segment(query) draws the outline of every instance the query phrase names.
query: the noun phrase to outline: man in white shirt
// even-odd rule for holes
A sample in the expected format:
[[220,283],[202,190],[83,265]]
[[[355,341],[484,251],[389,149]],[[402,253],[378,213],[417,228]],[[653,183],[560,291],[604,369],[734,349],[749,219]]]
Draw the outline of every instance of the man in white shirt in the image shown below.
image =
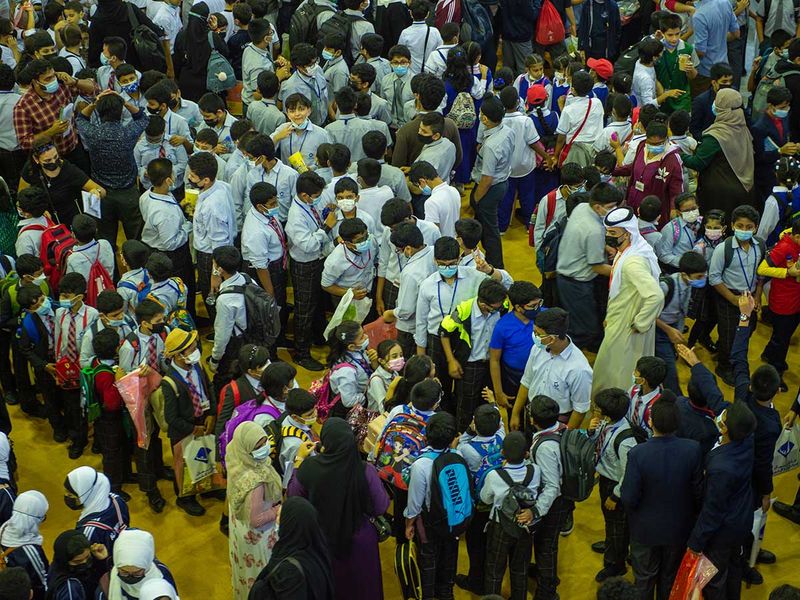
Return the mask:
[[408,176],[411,183],[420,189],[423,195],[427,197],[424,204],[424,220],[435,224],[443,236],[455,237],[455,223],[459,217],[461,205],[461,198],[457,189],[445,182],[430,163],[423,161],[417,161],[412,166]]
[[428,25],[425,20],[429,12],[429,4],[423,0],[413,0],[410,7],[413,20],[412,24],[401,32],[398,43],[407,47],[411,53],[411,70],[413,74],[422,72],[426,62],[431,53],[443,43],[442,37],[436,28]]
[[182,29],[181,13],[180,15],[181,0],[163,0],[160,5],[153,19],[153,23],[161,27],[169,41],[171,51],[174,52],[175,42],[178,32]]

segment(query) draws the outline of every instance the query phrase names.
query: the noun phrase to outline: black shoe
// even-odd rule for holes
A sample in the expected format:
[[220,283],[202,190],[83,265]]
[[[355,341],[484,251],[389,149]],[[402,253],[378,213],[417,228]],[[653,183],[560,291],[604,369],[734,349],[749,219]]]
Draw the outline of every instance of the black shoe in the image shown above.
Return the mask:
[[779,386],[779,391],[784,393],[788,391],[788,387],[781,375]]
[[121,498],[127,503],[131,500],[131,495],[121,489],[117,489],[117,490],[112,489],[112,492]]
[[[529,578],[538,579],[538,566],[534,563],[529,564],[527,573]],[[557,575],[556,580],[556,586],[560,585],[561,581]]]
[[326,368],[320,362],[309,356],[295,360],[296,364],[305,369],[309,371],[322,371]]
[[597,573],[595,578],[596,582],[601,583],[610,578],[615,577],[623,576],[627,572],[627,568],[623,566],[621,567],[608,566],[603,568]]
[[66,432],[56,431],[53,434],[53,438],[55,442],[60,443],[61,443],[65,442],[68,438]]
[[148,503],[152,510],[156,513],[161,513],[165,507],[166,503],[164,499],[160,494],[160,492],[151,492],[147,494],[148,498]]
[[704,347],[711,353],[713,354],[718,352],[718,345],[709,338],[699,340],[699,343]]
[[176,505],[188,514],[192,516],[203,516],[207,510],[200,504],[194,496],[189,497],[181,498],[176,499]]
[[455,578],[455,585],[462,589],[471,593],[478,596],[484,596],[484,591],[483,586],[473,585],[470,583],[468,575],[461,574],[457,574]]
[[773,505],[773,510],[779,515],[799,525],[800,525],[800,508],[777,500]]
[[204,337],[204,340],[208,342],[213,342],[214,340],[215,335],[213,331],[212,333],[208,334]]
[[605,540],[604,540],[593,543],[591,546],[592,551],[599,554],[604,554],[606,549],[606,544]]
[[769,551],[762,548],[759,551],[757,555],[756,562],[759,564],[775,564],[777,559],[775,554]]
[[573,514],[571,511],[567,516],[563,525],[560,531],[560,535],[563,537],[569,536],[572,532],[574,528],[574,523]]
[[742,581],[749,585],[761,585],[764,581],[763,576],[759,572],[759,571],[752,567],[746,567],[743,572],[742,577]]
[[21,405],[22,411],[28,416],[35,418],[45,419],[47,416],[47,412],[45,407],[41,404],[35,402],[29,404]]
[[174,471],[172,467],[164,466],[162,471],[158,475],[158,479],[169,481],[175,481],[175,475]]
[[128,474],[123,477],[123,483],[125,484],[134,485],[138,484],[138,477],[136,474],[130,473],[132,474]]
[[81,457],[83,453],[84,447],[73,444],[69,447],[68,454],[69,458],[75,460]]
[[216,490],[208,492],[202,493],[199,495],[203,498],[210,498],[219,500],[224,501],[226,498],[226,489],[219,489],[221,490]]
[[94,454],[101,454],[102,450],[98,441],[94,440],[92,445],[91,448],[91,452]]
[[10,392],[5,395],[4,399],[6,404],[12,406],[17,405],[19,404],[19,400],[15,393],[11,392]]
[[728,368],[728,369],[717,367],[715,370],[716,375],[728,386],[735,387],[735,381],[732,369]]
[[220,519],[219,526],[220,530],[225,536],[229,536],[229,517],[223,514]]

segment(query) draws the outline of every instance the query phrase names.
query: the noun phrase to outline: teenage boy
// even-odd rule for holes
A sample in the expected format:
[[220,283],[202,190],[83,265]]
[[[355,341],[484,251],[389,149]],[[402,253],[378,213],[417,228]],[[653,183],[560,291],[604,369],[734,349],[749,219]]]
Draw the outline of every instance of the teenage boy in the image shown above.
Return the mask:
[[273,186],[276,190],[278,205],[278,211],[277,216],[281,223],[285,225],[290,205],[295,192],[298,172],[277,158],[275,144],[269,136],[262,134],[258,134],[249,141],[246,147],[247,152],[255,163],[255,167],[248,170],[242,183],[242,173],[238,174],[232,186],[235,203],[243,205],[246,216],[250,204],[248,195],[253,186],[259,183],[267,183]]
[[97,240],[97,220],[88,215],[79,214],[72,220],[72,230],[77,243],[67,257],[65,270],[66,274],[74,272],[82,275],[86,281],[94,263],[99,261],[100,265],[104,268],[109,276],[113,275],[115,267],[114,252],[110,243],[105,239]]
[[198,104],[203,120],[203,124],[198,128],[198,132],[204,129],[211,129],[217,134],[218,142],[214,149],[214,152],[224,158],[234,150],[234,144],[230,132],[230,128],[237,119],[226,110],[225,103],[219,95],[212,93],[206,93],[199,99]]
[[423,72],[428,58],[435,48],[441,45],[443,41],[438,29],[427,24],[426,19],[430,11],[430,7],[428,3],[421,0],[414,0],[408,5],[413,19],[413,23],[402,31],[398,40],[398,44],[408,47],[411,54],[411,73],[416,74]]
[[325,35],[322,41],[323,47],[321,54],[322,58],[325,62],[323,68],[323,72],[328,85],[329,94],[335,95],[341,89],[348,87],[349,81],[349,69],[344,57],[344,53],[346,49],[347,42],[343,33],[339,32],[334,32]]
[[[604,110],[603,103],[598,100],[589,97],[593,86],[593,81],[591,75],[583,71],[578,71],[572,75],[572,100],[564,106],[556,131],[557,137],[555,153],[560,165],[576,162],[582,167],[591,166],[594,155],[593,143],[602,133],[604,123]],[[562,155],[566,147],[566,154]]]
[[[765,257],[764,242],[754,237],[759,221],[759,212],[750,205],[743,205],[734,209],[731,216],[734,236],[726,240],[715,248],[709,264],[709,283],[716,291],[716,303],[718,319],[717,367],[715,373],[728,385],[733,386],[735,382],[729,356],[740,315],[738,301],[738,297],[745,292],[751,293],[756,300],[756,306],[759,307],[764,282],[757,272],[758,266]],[[755,321],[750,321],[751,326],[755,328]]]
[[188,160],[188,156],[183,145],[172,145],[166,137],[166,123],[164,119],[158,116],[151,116],[144,136],[139,140],[134,148],[134,157],[138,171],[139,182],[145,189],[149,188],[152,184],[147,175],[147,168],[151,161],[160,158],[169,160],[173,167],[173,174],[170,190],[183,194],[184,174]]
[[370,131],[363,136],[361,144],[366,157],[377,161],[380,165],[381,170],[378,185],[390,187],[395,197],[403,200],[407,202],[411,202],[411,195],[404,174],[400,168],[386,163],[385,158],[387,147],[387,143],[390,143],[390,139],[384,133],[377,131]]
[[430,53],[423,68],[423,72],[428,73],[437,78],[441,78],[446,69],[448,55],[450,50],[459,44],[460,28],[458,23],[449,22],[443,24],[439,29],[443,42]]
[[652,356],[643,356],[637,361],[633,375],[633,385],[629,391],[630,405],[627,418],[633,425],[643,428],[650,437],[652,433],[650,425],[650,414],[653,403],[661,397],[663,390],[663,383],[666,376],[667,368],[665,362],[660,358]]
[[171,146],[182,146],[188,156],[193,150],[193,138],[188,121],[182,116],[171,109],[175,102],[171,93],[168,81],[161,81],[144,92],[147,103],[146,111],[152,116],[158,116],[162,118],[165,124],[164,136]]
[[[292,118],[288,110],[287,101],[289,97],[295,94],[300,94],[306,97],[310,112],[304,118],[308,117],[315,126],[322,127],[327,119],[330,93],[324,73],[318,64],[318,55],[314,46],[304,43],[300,43],[291,48],[291,65],[296,71],[286,80],[282,83],[278,97],[281,102],[288,117]],[[314,163],[309,161],[309,165]]]
[[435,224],[443,236],[456,237],[455,223],[459,218],[461,206],[461,197],[457,189],[448,183],[431,163],[418,159],[411,167],[408,174],[409,181],[422,192],[422,196],[426,197],[424,204],[424,220]]
[[125,313],[133,318],[140,298],[148,294],[144,291],[151,286],[151,279],[145,267],[148,259],[149,250],[147,246],[138,240],[126,240],[122,246],[121,257],[122,267],[127,269],[115,286],[125,302]]
[[286,122],[286,116],[277,106],[277,98],[280,87],[280,81],[273,71],[264,70],[259,73],[256,82],[257,88],[262,100],[253,102],[248,106],[247,117],[252,123],[255,130],[264,135],[272,135],[279,126]]
[[[361,50],[355,64],[367,64],[371,66],[375,69],[375,74],[374,85],[372,91],[376,94],[383,98],[381,87],[381,83],[384,77],[393,71],[389,60],[383,57],[384,51],[384,39],[381,35],[374,33],[364,34],[360,41]],[[402,10],[407,16],[406,7],[402,7]],[[399,37],[399,29],[397,35]]]
[[685,320],[688,313],[693,290],[705,288],[707,281],[707,264],[702,255],[693,251],[686,251],[680,258],[677,273],[662,277],[659,283],[665,298],[665,304],[656,322],[655,356],[660,358],[664,361],[667,371],[663,386],[678,395],[682,395],[675,362],[675,344],[685,344],[683,332]]
[[281,439],[276,451],[278,456],[279,466],[278,472],[283,475],[284,487],[288,484],[298,457],[302,458],[309,453],[309,444],[312,455],[314,451],[314,445],[319,441],[319,437],[312,427],[317,421],[316,399],[311,393],[300,388],[289,389],[286,398],[284,415],[280,420]]
[[359,186],[351,177],[342,177],[334,184],[334,191],[337,207],[337,223],[331,232],[334,240],[339,239],[339,229],[343,221],[357,217],[363,221],[375,245],[373,249],[373,256],[377,255],[382,242],[383,228],[379,228],[376,222],[370,214],[364,210],[358,211],[359,197]]
[[295,345],[297,353],[294,362],[309,370],[318,371],[323,370],[323,365],[311,357],[310,350],[312,342],[321,340],[324,327],[324,317],[321,301],[322,294],[321,279],[325,258],[333,251],[333,243],[330,233],[336,222],[335,207],[324,207],[329,211],[323,219],[315,204],[325,186],[324,180],[314,172],[301,173],[297,180],[295,197],[289,209],[286,227],[286,234],[289,241],[290,271],[293,283],[295,312]]
[[44,214],[49,208],[49,200],[44,190],[38,187],[30,187],[19,191],[16,201],[17,209],[19,216],[18,231],[15,243],[16,256],[27,254],[39,257],[41,253],[41,241],[44,230],[52,224]]
[[322,289],[333,296],[334,302],[338,304],[338,300],[351,288],[355,300],[362,300],[370,294],[373,286],[375,270],[374,266],[377,247],[370,235],[366,224],[358,217],[344,220],[338,228],[338,237],[341,241],[325,259],[321,280]]
[[251,43],[244,47],[242,58],[242,91],[243,115],[249,118],[248,110],[250,105],[254,102],[254,94],[257,90],[257,80],[260,74],[265,71],[275,71],[270,47],[273,33],[271,23],[265,19],[252,19],[248,25],[247,30]]
[[766,102],[767,106],[763,115],[753,122],[751,129],[753,138],[754,156],[754,184],[760,197],[765,197],[773,192],[773,188],[784,183],[778,180],[779,159],[786,156],[792,160],[792,156],[798,152],[798,145],[790,138],[789,115],[792,99],[792,94],[786,87],[776,86],[767,91]]
[[115,72],[120,65],[126,62],[127,48],[127,44],[123,38],[115,36],[104,37],[102,44],[102,48],[100,62],[101,66],[97,70],[96,77],[97,83],[101,91],[109,90],[121,91]]
[[411,88],[411,80],[414,75],[410,68],[412,60],[411,54],[408,47],[401,45],[395,45],[389,50],[388,57],[391,67],[391,72],[385,75],[380,82],[380,93],[388,103],[392,119],[390,128],[396,130],[406,123],[405,103],[414,98]]
[[[294,93],[288,96],[284,96],[283,106],[290,122],[280,125],[271,136],[283,163],[294,166],[290,158],[298,152],[307,168],[313,165],[317,150],[321,143],[330,143],[330,137],[322,126],[313,121],[314,103],[308,96],[309,90],[305,89],[300,93]],[[285,84],[282,88],[282,93],[286,88]]]
[[92,344],[97,333],[105,329],[114,329],[120,337],[120,344],[136,327],[136,321],[124,313],[124,301],[121,295],[115,290],[103,290],[98,296],[96,306],[99,316],[84,333],[80,349],[80,363],[81,369],[90,366],[95,355]]
[[456,158],[456,147],[449,139],[443,137],[445,120],[441,114],[436,112],[430,112],[422,115],[419,121],[418,138],[423,146],[415,162],[422,161],[430,163],[436,170],[442,180],[449,183],[451,174]]
[[346,85],[335,92],[336,107],[338,111],[334,120],[325,127],[325,131],[327,132],[332,143],[345,145],[350,149],[352,162],[356,162],[365,157],[361,141],[365,133],[371,130],[371,122],[359,117],[354,114],[356,102],[356,94],[350,86]]
[[690,111],[692,106],[690,83],[697,75],[697,68],[700,62],[692,45],[685,42],[681,37],[683,24],[680,16],[674,13],[664,12],[660,18],[660,29],[663,35],[662,42],[664,49],[654,66],[657,80],[664,90],[679,90],[684,93],[671,96],[660,102],[660,107],[667,115],[679,110]]
[[253,283],[248,276],[240,273],[242,258],[238,249],[232,245],[216,247],[213,252],[212,272],[221,282],[218,289],[214,325],[214,342],[208,364],[214,375],[214,389],[218,392],[232,379],[237,375],[237,362],[239,351],[243,343],[242,337],[248,327],[247,313],[245,307],[244,286]]
[[482,233],[482,227],[477,219],[461,218],[456,221],[454,226],[455,232],[455,237],[459,244],[461,254],[459,266],[470,266],[474,267],[475,261],[477,257],[485,259],[483,252],[478,247]]
[[[391,122],[391,115],[386,100],[380,96],[375,92],[378,88],[377,83],[379,76],[374,65],[367,63],[357,63],[350,70],[350,78],[349,82],[350,86],[356,93],[359,98],[357,104],[364,102],[360,98],[361,94],[369,97],[370,108],[368,112],[369,118],[383,122],[388,127]],[[381,77],[387,73],[381,73]],[[386,60],[382,58],[380,60]]]
[[383,207],[394,197],[391,188],[387,185],[380,185],[382,167],[378,161],[370,158],[364,158],[359,161],[357,168],[358,183],[360,187],[359,196],[359,203],[362,210],[370,215],[376,223],[381,220]]

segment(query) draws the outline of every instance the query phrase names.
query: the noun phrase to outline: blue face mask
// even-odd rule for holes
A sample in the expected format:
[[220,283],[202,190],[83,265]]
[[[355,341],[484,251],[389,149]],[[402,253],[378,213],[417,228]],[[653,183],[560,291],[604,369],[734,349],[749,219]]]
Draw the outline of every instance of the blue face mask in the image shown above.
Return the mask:
[[131,93],[135,93],[139,90],[139,86],[140,84],[138,80],[129,84],[122,86],[122,90],[126,93],[131,94]]
[[107,326],[112,327],[120,327],[125,325],[125,320],[123,319],[117,319],[113,320],[109,319],[107,322]]
[[104,55],[101,51],[100,58],[101,65],[106,66],[110,64],[110,59],[106,57],[105,53]]
[[789,111],[788,109],[776,109],[774,112],[774,116],[777,118],[782,119],[788,117]]
[[266,215],[273,218],[277,218],[279,214],[279,209],[280,208],[276,207],[275,208],[267,209]]
[[52,305],[50,297],[45,297],[43,303],[36,309],[36,313],[40,315],[46,315],[52,313]]
[[371,246],[371,241],[369,237],[363,241],[355,244],[355,248],[356,252],[361,253],[365,252],[369,250]]
[[541,350],[546,350],[547,346],[543,343],[542,338],[541,338],[534,333],[533,336],[533,341],[534,347],[535,347]]
[[408,73],[409,67],[406,65],[395,65],[397,66],[392,66],[392,69],[395,74],[399,77],[403,77]]
[[734,229],[734,234],[737,240],[742,241],[750,241],[753,236],[753,231],[745,231]]
[[59,83],[58,79],[53,79],[53,80],[44,85],[44,91],[47,93],[53,94],[57,92],[59,88]]
[[321,54],[322,58],[327,61],[329,61],[333,59],[334,58],[334,54],[326,50],[323,50]]
[[601,174],[600,179],[601,182],[606,183],[610,182],[612,177],[612,175],[610,174]]
[[656,145],[646,144],[646,147],[648,151],[652,154],[659,154],[663,153],[665,149],[665,145]]
[[421,188],[421,190],[422,194],[427,196],[431,195],[432,191],[431,187],[428,185],[427,185]]
[[445,278],[450,278],[455,277],[458,271],[458,265],[450,265],[446,266],[442,265],[438,265],[438,271],[441,276]]
[[690,279],[688,283],[690,287],[695,288],[702,288],[706,286],[707,282],[707,278],[703,277],[705,278],[694,280]]
[[711,111],[713,115],[717,116],[717,110],[716,105],[712,103]]

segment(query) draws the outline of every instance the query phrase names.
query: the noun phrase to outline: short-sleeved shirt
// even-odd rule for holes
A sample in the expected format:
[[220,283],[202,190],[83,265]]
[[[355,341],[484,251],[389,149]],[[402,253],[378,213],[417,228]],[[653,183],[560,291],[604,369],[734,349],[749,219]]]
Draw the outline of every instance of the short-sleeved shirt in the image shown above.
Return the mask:
[[730,0],[705,0],[699,4],[692,18],[692,26],[694,30],[694,41],[695,49],[703,54],[697,70],[701,76],[710,77],[710,67],[717,63],[728,63],[727,42],[727,33],[738,32],[740,28]]
[[425,220],[437,224],[442,234],[446,236],[455,237],[455,222],[459,219],[461,204],[461,197],[456,187],[443,183],[432,189],[432,192],[425,202]]
[[592,371],[587,360],[580,350],[572,343],[557,356],[547,350],[533,347],[520,383],[528,389],[528,400],[540,394],[550,396],[559,406],[559,413],[563,414],[575,411],[583,413],[588,411],[591,399]]
[[749,250],[745,251],[740,245],[735,236],[732,240],[733,254],[730,264],[725,265],[725,243],[721,243],[715,248],[710,261],[708,283],[713,286],[721,283],[730,289],[739,292],[747,290],[754,292],[758,281],[757,269],[763,257],[757,243],[751,241]]
[[501,363],[516,371],[523,371],[527,363],[533,344],[533,338],[534,322],[531,320],[526,324],[521,321],[515,313],[509,312],[501,318],[495,327],[490,343],[490,349],[502,351]]
[[565,136],[568,142],[593,144],[601,134],[604,126],[604,108],[601,101],[584,97],[576,97],[565,105],[558,122],[556,133]]
[[607,263],[605,248],[605,229],[601,218],[587,202],[576,206],[568,220],[559,247],[557,265],[557,274],[581,281],[587,282],[594,279],[597,275],[590,267]]
[[271,135],[276,130],[278,126],[286,122],[287,118],[278,108],[274,100],[263,99],[261,102],[255,101],[248,106],[247,117],[252,121],[254,129],[260,133],[266,135]]
[[508,180],[510,176],[514,155],[516,135],[513,129],[503,123],[491,129],[485,130],[484,139],[477,158],[472,174],[473,180],[477,182],[483,175],[493,177],[492,186]]
[[528,116],[521,112],[512,112],[505,115],[503,123],[515,132],[515,144],[511,174],[512,177],[523,177],[529,174],[536,166],[536,153],[529,147],[539,141],[540,137],[533,122]]

